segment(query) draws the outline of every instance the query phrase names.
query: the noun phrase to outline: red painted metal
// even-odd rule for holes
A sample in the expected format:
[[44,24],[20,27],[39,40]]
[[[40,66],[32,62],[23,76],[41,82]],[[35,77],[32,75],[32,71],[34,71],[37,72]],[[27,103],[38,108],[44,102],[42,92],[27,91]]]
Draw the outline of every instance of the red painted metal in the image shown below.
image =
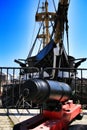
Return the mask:
[[59,111],[53,111],[43,110],[43,113],[36,116],[28,120],[23,122],[16,125],[13,130],[60,130],[64,129],[62,130],[67,130],[68,128],[69,123],[78,115],[81,113],[82,113],[81,105],[79,104],[73,104],[73,102],[74,101],[70,100],[63,105],[61,110]]

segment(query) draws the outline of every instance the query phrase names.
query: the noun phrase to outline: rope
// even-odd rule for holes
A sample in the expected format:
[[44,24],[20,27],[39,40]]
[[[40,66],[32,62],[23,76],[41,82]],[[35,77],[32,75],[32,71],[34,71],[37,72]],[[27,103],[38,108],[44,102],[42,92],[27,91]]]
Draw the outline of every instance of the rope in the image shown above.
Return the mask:
[[37,13],[39,8],[40,2],[40,0],[39,0],[36,13]]
[[54,8],[56,13],[56,10],[57,12],[56,7],[55,2],[56,1],[52,0],[53,2]]
[[32,44],[32,43],[35,31],[36,25],[36,21],[34,24],[34,27],[31,40],[31,46]]
[[[36,26],[36,22],[35,22],[33,31],[32,35],[31,42],[32,47],[31,48],[29,52],[28,57],[30,57],[34,48],[37,38],[37,35],[35,40],[32,46],[32,44],[34,34]],[[38,2],[38,4],[36,14],[38,11],[40,3],[40,0]]]
[[[68,51],[68,55],[69,55],[69,36],[68,36],[68,29],[66,30],[66,37],[67,37],[67,51]],[[68,25],[67,25],[68,26]],[[67,28],[68,28],[68,27]]]
[[[67,42],[67,46],[68,56],[69,54],[69,38],[68,27],[69,29],[68,23],[68,19],[66,17],[66,32]],[[70,4],[71,0],[69,0],[69,4]],[[69,5],[68,6],[69,9]]]
[[27,58],[29,58],[31,56],[36,43],[37,38],[40,31],[43,24],[43,22],[42,22],[39,29],[36,37],[31,49],[30,50],[30,51]]

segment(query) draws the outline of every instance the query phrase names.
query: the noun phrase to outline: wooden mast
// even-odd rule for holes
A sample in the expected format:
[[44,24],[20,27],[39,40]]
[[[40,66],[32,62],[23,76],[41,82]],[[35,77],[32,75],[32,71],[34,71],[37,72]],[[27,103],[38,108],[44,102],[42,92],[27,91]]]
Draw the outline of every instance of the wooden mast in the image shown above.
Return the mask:
[[42,12],[40,13],[37,12],[36,15],[36,21],[39,22],[43,22],[43,33],[38,35],[38,38],[42,38],[43,40],[43,47],[44,47],[49,43],[50,39],[49,26],[49,22],[56,20],[55,19],[56,13],[50,12],[48,10],[48,1],[46,0],[45,3],[42,3]]

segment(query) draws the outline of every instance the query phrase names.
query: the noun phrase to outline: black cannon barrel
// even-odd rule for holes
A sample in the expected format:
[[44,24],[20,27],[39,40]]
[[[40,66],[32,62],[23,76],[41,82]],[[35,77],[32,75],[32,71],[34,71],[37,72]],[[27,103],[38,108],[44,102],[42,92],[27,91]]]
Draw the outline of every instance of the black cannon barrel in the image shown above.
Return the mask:
[[30,79],[26,81],[23,86],[24,90],[23,88],[23,94],[26,100],[30,100],[31,102],[31,100],[36,103],[42,103],[49,99],[56,100],[63,102],[69,99],[71,95],[72,92],[70,86],[65,83],[60,82],[52,80],[36,79]]

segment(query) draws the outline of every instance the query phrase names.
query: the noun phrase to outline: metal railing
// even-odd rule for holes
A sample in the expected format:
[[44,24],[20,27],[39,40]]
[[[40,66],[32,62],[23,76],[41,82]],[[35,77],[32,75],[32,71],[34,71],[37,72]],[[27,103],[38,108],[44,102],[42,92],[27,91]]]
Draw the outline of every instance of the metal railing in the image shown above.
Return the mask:
[[82,104],[87,104],[87,69],[80,69],[62,68],[47,68],[41,69],[34,67],[27,68],[11,67],[0,67],[0,108],[27,108],[38,107],[38,104],[36,107],[36,104],[32,104],[32,100],[31,102],[24,101],[26,100],[22,97],[21,92],[22,84],[27,80],[31,78],[39,78],[50,79],[54,79],[53,75],[51,74],[56,73],[57,73],[56,80],[60,81],[61,82],[65,82],[71,86],[72,90],[72,97],[75,102],[80,102]]
[[[23,67],[25,68],[13,67],[0,67],[0,108],[22,108],[26,107],[27,108],[32,107],[32,102],[26,102],[22,96],[21,95],[21,87],[24,82],[30,78],[37,77],[41,76],[40,75],[40,72],[38,68],[34,67],[29,68],[25,67],[27,68]],[[35,73],[31,73],[32,70],[34,72],[35,70]]]

